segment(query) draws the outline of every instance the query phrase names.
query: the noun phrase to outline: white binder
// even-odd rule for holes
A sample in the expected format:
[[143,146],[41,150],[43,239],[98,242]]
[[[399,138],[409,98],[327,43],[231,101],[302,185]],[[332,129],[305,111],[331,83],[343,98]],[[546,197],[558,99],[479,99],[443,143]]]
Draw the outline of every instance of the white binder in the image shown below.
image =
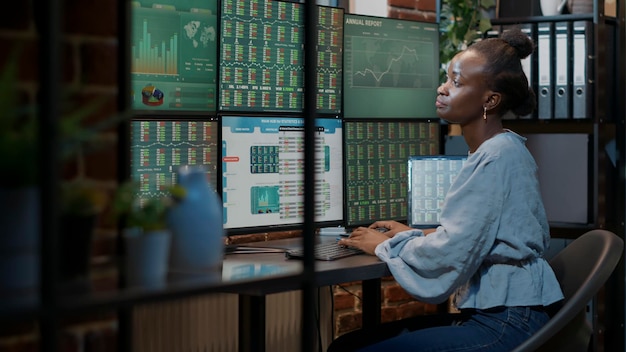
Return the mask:
[[538,88],[537,97],[538,101],[537,112],[539,119],[553,119],[553,97],[551,83],[551,48],[550,25],[540,25],[538,28],[537,50],[538,58]]
[[571,54],[568,51],[568,39],[567,25],[563,23],[558,23],[556,26],[555,42],[556,46],[555,59],[555,86],[553,94],[554,98],[554,119],[565,119],[570,117],[569,93],[568,80],[568,73]]
[[574,28],[573,51],[573,108],[572,117],[575,119],[579,119],[588,118],[587,113],[588,80],[587,77],[587,40],[585,30],[586,30],[585,23],[577,23]]

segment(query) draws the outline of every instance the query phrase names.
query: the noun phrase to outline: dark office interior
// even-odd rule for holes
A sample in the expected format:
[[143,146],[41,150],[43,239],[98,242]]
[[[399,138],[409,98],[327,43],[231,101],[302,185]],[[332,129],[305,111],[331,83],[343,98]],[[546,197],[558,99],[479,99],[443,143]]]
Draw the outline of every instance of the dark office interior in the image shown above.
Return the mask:
[[[0,111],[21,123],[0,122],[2,166],[0,173],[0,285],[0,351],[324,351],[334,338],[358,328],[409,317],[454,310],[452,303],[432,304],[417,301],[403,290],[378,258],[317,261],[311,253],[316,242],[335,239],[338,229],[361,226],[381,217],[407,221],[406,159],[415,155],[457,155],[467,153],[459,128],[438,120],[432,102],[439,79],[439,53],[426,48],[415,81],[419,89],[394,89],[405,83],[375,75],[348,82],[344,72],[360,73],[357,42],[345,38],[364,36],[346,18],[420,23],[422,40],[439,44],[441,6],[447,0],[388,0],[384,16],[352,13],[356,6],[370,0],[328,0],[312,4],[297,0],[27,1],[8,4],[1,13]],[[537,44],[537,51],[524,63],[531,86],[538,94],[538,110],[530,115],[505,119],[504,126],[528,138],[527,146],[536,160],[552,239],[551,256],[588,231],[604,228],[624,239],[626,215],[626,128],[625,1],[617,0],[567,1],[560,13],[544,17],[540,1],[497,0],[485,14],[492,26],[482,37],[497,36],[509,27],[523,27]],[[153,199],[178,202],[175,185],[184,164],[202,166],[211,189],[211,201],[219,201],[221,219],[194,219],[179,215],[184,222],[210,228],[210,241],[189,242],[187,250],[217,252],[217,267],[201,256],[179,254],[175,267],[172,251],[167,275],[137,283],[128,268],[151,257],[133,253],[124,221],[149,222],[119,205],[122,196],[139,196],[146,205]],[[624,259],[586,307],[585,316],[593,330],[589,351],[621,351],[625,349]],[[304,248],[302,259],[284,259],[282,244],[299,242]],[[302,155],[282,163],[272,158],[296,142]],[[357,85],[389,88],[373,98]],[[320,175],[326,178],[323,193],[310,182]],[[249,154],[255,160],[238,169],[239,155]],[[282,21],[299,28],[282,33]],[[385,180],[373,186],[374,174],[385,174]],[[408,99],[420,107],[402,109]],[[294,197],[289,186],[296,184],[300,198]],[[185,271],[185,265],[202,269]]]

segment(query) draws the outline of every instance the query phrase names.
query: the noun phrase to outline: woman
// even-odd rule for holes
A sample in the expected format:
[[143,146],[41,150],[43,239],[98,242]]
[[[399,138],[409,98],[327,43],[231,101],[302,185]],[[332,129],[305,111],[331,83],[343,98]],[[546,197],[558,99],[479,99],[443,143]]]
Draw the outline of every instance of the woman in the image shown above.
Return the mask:
[[[504,32],[501,37],[483,40],[456,55],[449,64],[447,81],[439,87],[436,102],[437,116],[451,123],[459,124],[469,148],[468,159],[448,192],[438,228],[425,231],[413,229],[394,221],[377,221],[368,228],[358,228],[340,244],[356,247],[375,255],[387,263],[397,282],[417,300],[432,303],[442,303],[452,295],[453,303],[462,313],[420,317],[384,324],[373,331],[362,330],[339,337],[328,351],[465,351],[510,351],[529,337],[549,320],[546,307],[564,298],[557,279],[542,254],[549,242],[549,229],[536,175],[537,167],[521,136],[503,128],[501,119],[504,114],[526,115],[535,108],[535,96],[521,67],[521,60],[533,52],[533,43],[528,36],[517,30]],[[381,226],[389,230],[383,234],[375,229]]]

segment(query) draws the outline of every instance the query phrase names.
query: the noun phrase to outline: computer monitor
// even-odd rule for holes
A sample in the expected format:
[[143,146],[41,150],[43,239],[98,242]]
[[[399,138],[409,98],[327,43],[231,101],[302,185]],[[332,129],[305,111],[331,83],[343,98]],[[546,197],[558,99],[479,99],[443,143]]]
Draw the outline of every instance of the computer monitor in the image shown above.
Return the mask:
[[316,69],[317,77],[316,110],[318,114],[326,114],[337,115],[341,113],[342,105],[342,93],[343,89],[342,85],[343,73],[343,20],[344,12],[343,8],[318,6],[318,20],[316,37],[317,41],[316,46],[317,58]]
[[345,120],[345,157],[346,227],[366,226],[377,220],[395,220],[405,222],[408,214],[407,187],[407,160],[412,155],[436,155],[440,153],[440,125],[438,121],[417,120],[381,121],[365,120],[361,121]]
[[185,0],[136,0],[132,2],[131,17],[131,107],[138,111],[170,111],[177,113],[184,111],[198,111],[216,113],[217,41],[217,1]]
[[408,188],[409,208],[408,225],[415,228],[432,228],[439,225],[441,211],[443,207],[446,195],[450,187],[468,157],[466,156],[438,155],[436,156],[411,156],[408,161]]
[[176,172],[181,165],[203,165],[207,170],[209,183],[217,190],[219,158],[218,123],[215,118],[208,120],[182,120],[175,117],[169,120],[160,119],[146,120],[135,120],[131,122],[130,151],[130,159],[131,179],[140,182],[140,198],[162,197],[168,195],[167,188],[176,183]]
[[[304,5],[295,1],[260,0],[247,4],[243,2],[222,1],[221,29],[220,86],[220,110],[226,112],[239,112],[302,113],[304,102]],[[317,52],[316,73],[316,110],[318,114],[339,115],[342,108],[343,8],[318,6],[318,22],[316,28],[316,43],[310,47]]]
[[344,15],[344,118],[436,118],[435,102],[437,89],[439,82],[439,28],[437,23],[423,22],[348,14]]
[[[276,116],[253,116],[229,115],[221,116],[222,126],[222,192],[224,223],[224,228],[230,233],[267,231],[271,229],[294,228],[302,224],[304,212],[304,119],[300,117]],[[315,155],[315,222],[325,226],[340,225],[343,219],[343,123],[341,119],[334,118],[316,119]]]
[[304,4],[272,0],[260,0],[251,2],[224,0],[222,4],[221,21],[220,90],[219,109],[223,111],[246,112],[299,113],[303,111],[304,70],[303,64],[304,56]]

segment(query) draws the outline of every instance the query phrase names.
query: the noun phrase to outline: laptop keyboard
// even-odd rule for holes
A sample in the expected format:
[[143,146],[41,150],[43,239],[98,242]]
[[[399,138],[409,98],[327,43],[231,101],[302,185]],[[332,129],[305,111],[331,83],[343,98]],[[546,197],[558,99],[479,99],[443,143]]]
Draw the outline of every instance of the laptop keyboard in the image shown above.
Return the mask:
[[[363,253],[363,251],[359,249],[339,245],[335,242],[327,242],[315,244],[314,249],[314,258],[318,260],[330,261],[333,260]],[[290,249],[285,252],[288,258],[302,258],[304,255],[304,249]]]

